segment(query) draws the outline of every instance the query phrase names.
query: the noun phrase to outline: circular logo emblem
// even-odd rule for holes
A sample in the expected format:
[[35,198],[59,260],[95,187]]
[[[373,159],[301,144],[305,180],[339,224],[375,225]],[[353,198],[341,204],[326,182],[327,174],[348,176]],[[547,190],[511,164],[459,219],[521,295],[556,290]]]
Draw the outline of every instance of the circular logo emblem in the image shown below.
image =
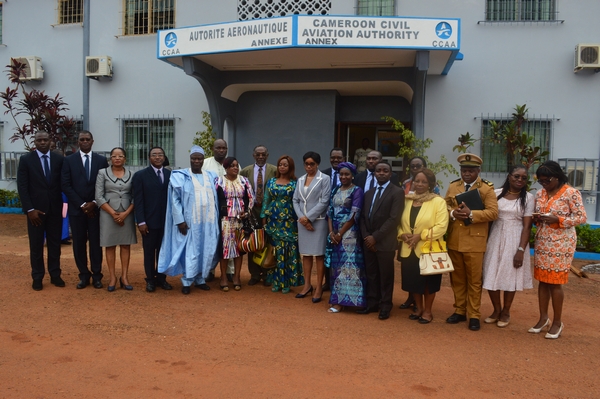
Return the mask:
[[171,32],[167,34],[165,38],[165,45],[169,48],[173,48],[177,43],[177,36],[175,33]]
[[446,22],[440,22],[436,27],[436,35],[441,39],[447,40],[448,39],[452,36],[452,29],[450,25]]

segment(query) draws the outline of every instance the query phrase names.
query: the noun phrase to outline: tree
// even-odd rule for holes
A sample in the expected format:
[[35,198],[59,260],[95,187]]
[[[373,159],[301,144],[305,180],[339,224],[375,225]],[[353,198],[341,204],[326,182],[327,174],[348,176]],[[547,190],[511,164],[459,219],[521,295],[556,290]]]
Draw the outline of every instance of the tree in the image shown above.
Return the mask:
[[199,146],[203,148],[205,152],[205,157],[209,157],[213,155],[212,151],[214,142],[216,139],[216,135],[214,134],[211,122],[211,114],[205,111],[202,111],[202,123],[206,128],[205,130],[196,132],[196,136],[193,140],[193,144]]
[[[433,171],[436,174],[443,173],[445,177],[449,177],[451,175],[458,175],[458,172],[452,164],[448,163],[447,159],[445,155],[441,155],[439,161],[433,162],[427,157],[426,150],[432,145],[433,141],[431,138],[421,139],[417,138],[411,130],[407,128],[403,123],[390,116],[381,117],[387,122],[391,122],[394,129],[399,132],[400,136],[399,149],[398,157],[405,158],[411,158],[416,156],[420,156],[426,160],[429,169]],[[441,183],[439,187],[444,187]]]
[[[42,130],[48,132],[51,139],[64,154],[76,134],[76,121],[62,113],[68,110],[67,104],[59,94],[54,97],[48,96],[45,92],[34,89],[27,91],[24,82],[19,79],[25,76],[26,64],[11,58],[11,64],[7,66],[6,72],[13,87],[8,86],[5,92],[0,92],[3,104],[6,109],[5,114],[10,114],[16,125],[14,134],[8,139],[12,142],[22,140],[26,150],[31,151],[33,147],[34,136],[36,132]],[[25,116],[25,122],[19,123],[20,116]]]

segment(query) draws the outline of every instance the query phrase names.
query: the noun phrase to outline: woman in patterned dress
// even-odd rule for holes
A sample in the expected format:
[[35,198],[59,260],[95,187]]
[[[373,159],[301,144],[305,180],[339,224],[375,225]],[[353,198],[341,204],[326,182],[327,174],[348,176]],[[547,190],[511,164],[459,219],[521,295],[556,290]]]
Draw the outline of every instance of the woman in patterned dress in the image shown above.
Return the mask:
[[[567,184],[568,179],[558,163],[554,161],[546,161],[536,171],[537,180],[544,187],[536,193],[536,202],[532,220],[538,227],[535,240],[534,277],[539,281],[538,294],[540,317],[536,325],[528,330],[532,333],[540,333],[546,326],[550,325],[545,338],[552,339],[558,338],[562,332],[564,325],[562,321],[562,308],[564,297],[562,285],[567,283],[570,268],[574,254],[577,240],[575,226],[586,222],[586,214],[580,192]],[[550,322],[548,310],[550,300],[552,300],[554,319]]]
[[331,274],[331,294],[329,302],[331,306],[327,311],[331,313],[338,313],[342,311],[344,306],[358,307],[362,308],[366,307],[365,294],[366,281],[365,268],[360,235],[360,228],[358,222],[363,205],[363,190],[351,182],[358,171],[353,164],[348,162],[343,162],[337,165],[341,185],[335,187],[331,195],[328,215],[329,234],[327,241],[325,264]]
[[293,159],[289,156],[283,155],[278,159],[275,178],[271,178],[266,185],[261,215],[263,219],[263,224],[271,242],[275,249],[276,266],[268,270],[267,281],[272,282],[272,292],[280,291],[285,294],[290,292],[290,286],[304,285],[304,278],[301,267],[298,245],[297,217],[294,211],[292,201],[296,184],[295,167]]
[[254,193],[248,180],[244,177],[239,175],[239,165],[237,159],[233,157],[228,157],[222,162],[226,172],[224,176],[217,178],[215,182],[219,203],[219,215],[221,223],[223,254],[220,264],[221,275],[220,284],[221,289],[225,292],[229,290],[226,274],[228,259],[234,259],[234,269],[233,284],[236,291],[241,290],[241,283],[240,276],[242,261],[242,255],[237,247],[238,239],[238,233],[242,227],[242,219],[248,218],[248,210],[252,208],[254,201]]
[[[529,244],[532,222],[532,215],[535,201],[533,195],[527,191],[528,172],[524,165],[515,165],[509,173],[502,187],[494,191],[498,200],[499,218],[493,222],[483,262],[483,288],[487,290],[494,309],[493,313],[483,321],[489,324],[496,323],[498,327],[506,327],[510,320],[510,310],[516,291],[533,288],[530,263]],[[504,306],[502,306],[501,291],[504,291]]]

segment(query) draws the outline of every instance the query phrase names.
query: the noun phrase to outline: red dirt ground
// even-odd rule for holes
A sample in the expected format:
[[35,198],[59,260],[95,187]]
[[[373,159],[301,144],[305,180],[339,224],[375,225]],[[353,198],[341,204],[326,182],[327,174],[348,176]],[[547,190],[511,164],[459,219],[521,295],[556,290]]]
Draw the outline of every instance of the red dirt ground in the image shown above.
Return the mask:
[[[131,293],[121,289],[112,294],[103,289],[75,289],[78,278],[70,246],[63,246],[62,265],[65,289],[52,286],[47,275],[41,293],[31,290],[25,215],[0,215],[0,398],[95,398],[99,397],[156,398],[172,397],[183,398],[359,398],[404,397],[415,398],[534,397],[555,398],[600,398],[600,356],[598,310],[600,275],[583,280],[572,274],[565,288],[564,332],[560,339],[551,341],[526,332],[538,319],[536,289],[516,294],[510,325],[503,329],[483,324],[480,332],[469,332],[465,323],[450,326],[443,321],[453,312],[453,299],[447,275],[434,304],[434,322],[424,326],[408,319],[409,310],[394,309],[389,320],[379,321],[376,314],[358,315],[353,312],[327,313],[327,295],[320,304],[294,298],[294,292],[284,295],[261,285],[247,287],[249,276],[244,266],[242,291],[219,292],[215,281],[210,292],[195,290],[188,296],[181,295],[179,279],[170,278],[174,291],[144,292],[141,243],[133,247],[130,280],[135,288]],[[406,296],[400,289],[398,265],[394,303],[401,304]],[[491,314],[492,306],[484,292],[482,314]]]

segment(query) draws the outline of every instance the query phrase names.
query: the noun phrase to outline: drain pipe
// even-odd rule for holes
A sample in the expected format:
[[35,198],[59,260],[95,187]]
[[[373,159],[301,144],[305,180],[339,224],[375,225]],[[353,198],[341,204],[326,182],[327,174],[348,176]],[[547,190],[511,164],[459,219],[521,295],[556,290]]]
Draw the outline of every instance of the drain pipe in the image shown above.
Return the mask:
[[90,6],[91,0],[84,0],[83,38],[83,58],[82,62],[83,70],[83,90],[82,94],[83,98],[83,130],[89,130],[89,81],[90,79],[86,77],[85,71],[86,71],[85,57],[90,55],[90,12],[91,14]]

